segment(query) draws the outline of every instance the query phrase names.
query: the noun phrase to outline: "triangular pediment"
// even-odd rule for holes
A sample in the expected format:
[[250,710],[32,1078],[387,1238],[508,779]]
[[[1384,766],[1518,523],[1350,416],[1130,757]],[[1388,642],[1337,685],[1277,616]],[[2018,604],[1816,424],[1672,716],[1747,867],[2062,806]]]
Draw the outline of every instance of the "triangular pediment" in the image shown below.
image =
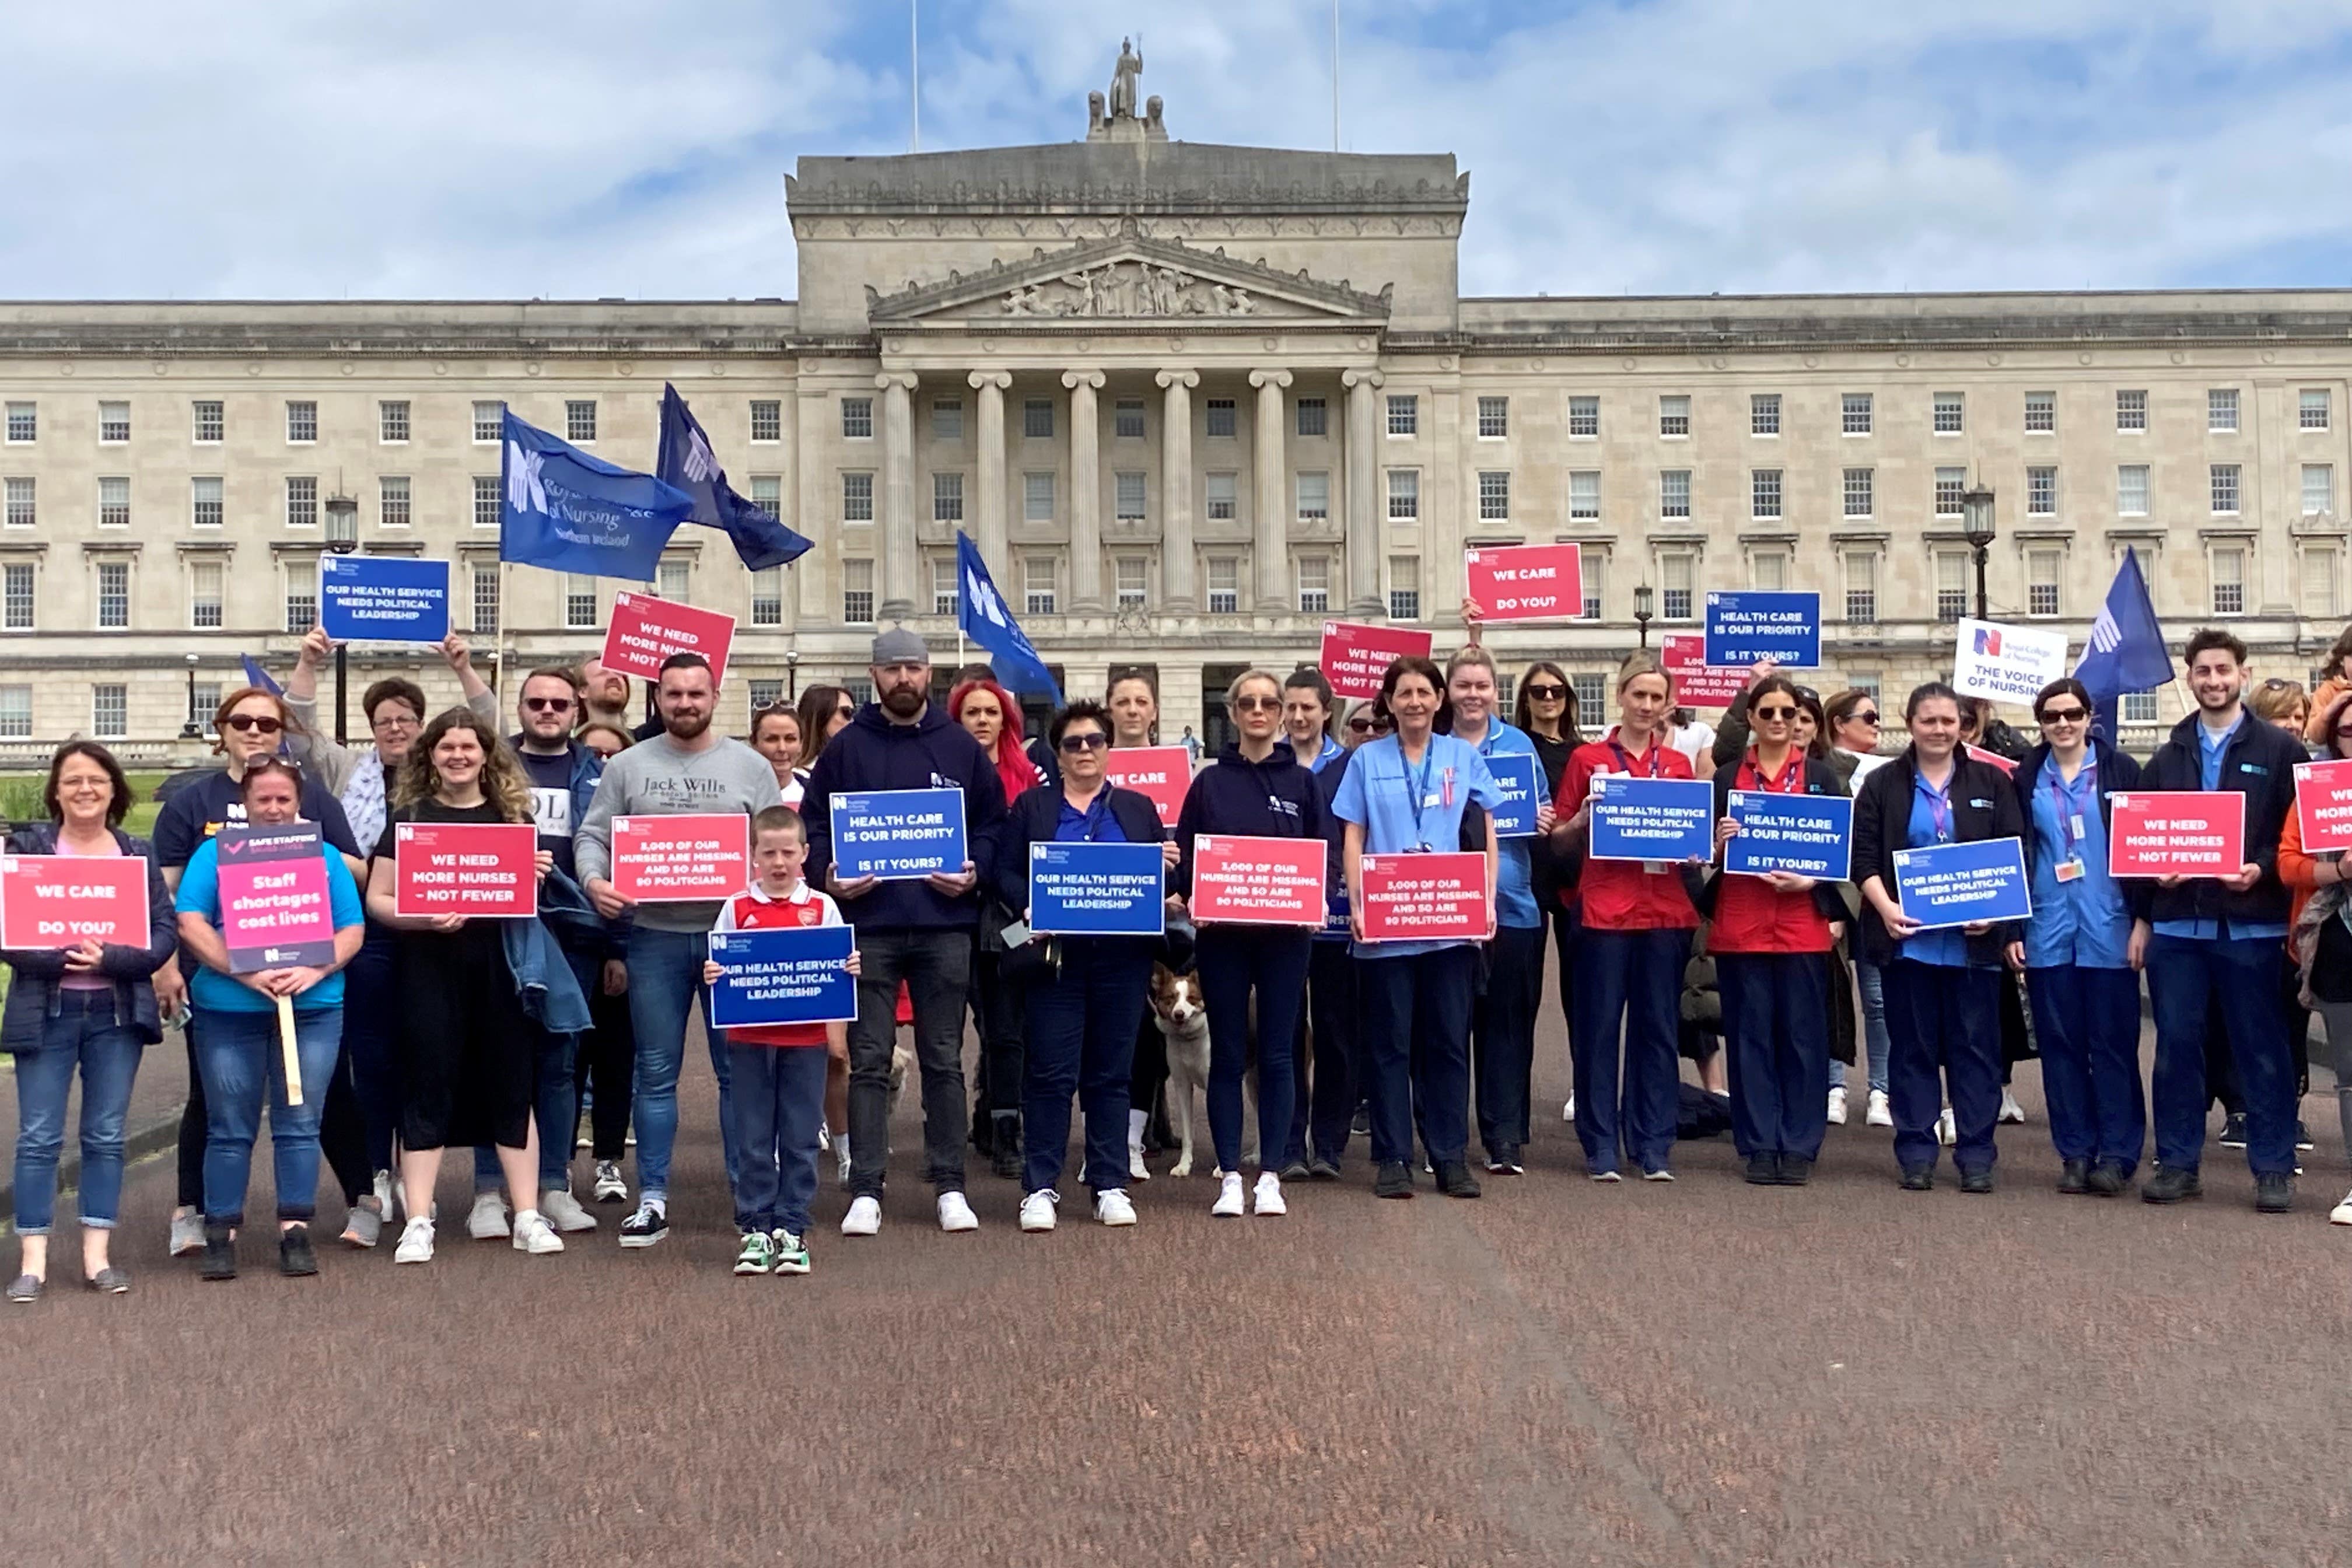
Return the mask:
[[1012,323],[1040,320],[1184,320],[1238,322],[1264,318],[1344,322],[1385,321],[1390,312],[1391,289],[1367,295],[1344,279],[1333,283],[1207,249],[1146,237],[1130,226],[1118,235],[1058,250],[1037,249],[1028,259],[996,263],[983,273],[951,273],[944,280],[909,285],[890,295],[867,288],[869,321],[906,325],[932,320],[967,325],[984,321]]

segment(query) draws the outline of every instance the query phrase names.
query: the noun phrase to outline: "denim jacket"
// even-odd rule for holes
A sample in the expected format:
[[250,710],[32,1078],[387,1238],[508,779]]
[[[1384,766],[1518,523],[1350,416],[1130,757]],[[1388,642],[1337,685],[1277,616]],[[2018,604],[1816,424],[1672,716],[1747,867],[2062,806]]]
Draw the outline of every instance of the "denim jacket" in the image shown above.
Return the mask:
[[[149,867],[150,942],[143,947],[110,943],[103,946],[99,973],[111,981],[117,1018],[127,1022],[143,1045],[160,1042],[163,1032],[151,976],[173,956],[177,945],[176,915],[151,845],[117,828],[111,832],[123,855],[145,857]],[[15,972],[4,1008],[0,1008],[0,1053],[29,1052],[41,1047],[47,1020],[60,1010],[65,969],[63,950],[9,950],[0,956]],[[10,835],[5,847],[9,854],[48,855],[56,853],[58,828],[52,822],[22,826]]]
[[577,883],[559,871],[551,870],[540,887],[540,919],[503,921],[501,933],[505,959],[525,1012],[551,1034],[580,1034],[592,1027],[587,1001],[558,940],[559,929],[602,928],[602,922]]

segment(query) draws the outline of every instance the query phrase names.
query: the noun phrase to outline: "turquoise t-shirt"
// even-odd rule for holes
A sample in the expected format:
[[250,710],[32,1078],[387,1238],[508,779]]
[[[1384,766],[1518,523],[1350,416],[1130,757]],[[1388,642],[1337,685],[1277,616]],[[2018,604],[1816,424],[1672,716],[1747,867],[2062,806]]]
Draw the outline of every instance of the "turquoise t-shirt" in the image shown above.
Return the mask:
[[[218,930],[219,913],[217,838],[201,843],[184,869],[175,904],[177,911],[200,913]],[[229,976],[199,963],[191,980],[191,999],[194,1006],[223,1012],[264,1013],[274,1011],[275,1003]],[[327,863],[331,921],[338,931],[362,924],[364,916],[359,889],[338,851],[322,844],[320,856]],[[292,1000],[297,1012],[320,1011],[340,1006],[343,994],[343,976],[339,970]]]

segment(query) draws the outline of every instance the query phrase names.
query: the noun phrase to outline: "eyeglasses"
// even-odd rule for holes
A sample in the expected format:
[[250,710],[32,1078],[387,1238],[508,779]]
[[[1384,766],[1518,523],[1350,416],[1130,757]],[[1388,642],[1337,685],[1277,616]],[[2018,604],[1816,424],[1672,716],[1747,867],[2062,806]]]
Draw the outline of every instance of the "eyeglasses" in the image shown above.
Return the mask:
[[2044,724],[2080,723],[2089,717],[2087,710],[2079,707],[2066,710],[2049,710],[2040,715],[2040,722]]
[[1568,689],[1564,685],[1529,682],[1523,685],[1522,689],[1530,700],[1564,700]]
[[371,729],[381,731],[401,729],[414,729],[421,726],[421,718],[404,710],[379,716],[372,721]]
[[854,719],[856,710],[854,704],[845,703],[836,708],[835,711],[835,716],[845,720]]
[[566,712],[574,706],[573,699],[563,697],[526,697],[521,700],[524,709],[533,712]]
[[1351,718],[1347,722],[1346,727],[1350,733],[1362,734],[1370,733],[1374,727],[1372,721],[1367,718]]
[[1754,718],[1767,721],[1792,720],[1800,710],[1794,706],[1776,706],[1772,707],[1759,707],[1753,710]]
[[273,735],[280,732],[284,727],[283,721],[276,716],[259,716],[240,713],[228,715],[224,721],[230,728],[239,732],[255,731],[264,735]]
[[1265,711],[1278,711],[1281,706],[1280,699],[1275,697],[1258,696],[1242,696],[1234,699],[1231,705],[1236,712]]
[[1109,739],[1099,731],[1082,734],[1066,734],[1058,743],[1057,749],[1063,753],[1075,755],[1091,751],[1107,750]]

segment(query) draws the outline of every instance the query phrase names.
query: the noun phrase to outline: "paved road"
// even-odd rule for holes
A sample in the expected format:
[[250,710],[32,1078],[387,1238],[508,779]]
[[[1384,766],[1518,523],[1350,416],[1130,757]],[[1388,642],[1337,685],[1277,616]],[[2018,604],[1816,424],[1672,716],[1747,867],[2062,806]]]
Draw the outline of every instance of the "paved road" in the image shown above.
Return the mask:
[[[2346,1172],[2330,1130],[2292,1218],[2258,1219],[2242,1164],[2215,1149],[2204,1202],[2174,1209],[2056,1196],[2030,1068],[2020,1086],[2037,1124],[2003,1131],[2002,1190],[1990,1199],[1896,1191],[1884,1131],[1837,1130],[1811,1189],[1747,1188],[1727,1143],[1682,1147],[1677,1184],[1589,1184],[1557,1112],[1562,1044],[1548,1014],[1544,1087],[1552,1105],[1524,1181],[1491,1182],[1483,1202],[1376,1203],[1362,1180],[1298,1192],[1285,1220],[1211,1221],[1205,1181],[1150,1183],[1133,1231],[1073,1221],[1050,1237],[1017,1234],[1013,1184],[974,1176],[980,1235],[945,1237],[929,1223],[909,1096],[885,1234],[854,1244],[832,1232],[845,1200],[826,1184],[812,1279],[735,1280],[705,1068],[691,1079],[671,1241],[623,1255],[605,1230],[556,1259],[455,1238],[427,1269],[335,1252],[315,1280],[281,1281],[257,1235],[239,1281],[207,1287],[161,1256],[170,1168],[151,1161],[131,1182],[123,1253],[139,1288],[105,1302],[69,1290],[0,1317],[7,1540],[15,1561],[378,1564],[566,1562],[1221,1564],[2340,1563],[2352,1526],[2344,1378],[2352,1237],[2323,1223]],[[442,1202],[463,1212],[456,1161]]]

